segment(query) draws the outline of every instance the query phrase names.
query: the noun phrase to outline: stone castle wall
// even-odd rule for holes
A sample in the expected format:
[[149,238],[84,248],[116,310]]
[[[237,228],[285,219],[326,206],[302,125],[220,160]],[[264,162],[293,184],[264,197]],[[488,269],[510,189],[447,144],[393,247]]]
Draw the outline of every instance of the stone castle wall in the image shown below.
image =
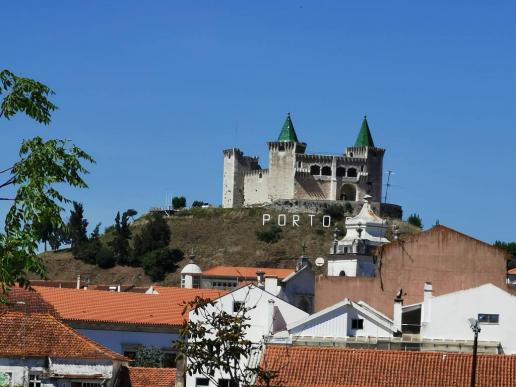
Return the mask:
[[246,206],[258,204],[265,203],[269,201],[268,195],[269,189],[268,187],[270,175],[268,169],[258,170],[247,172],[244,176],[244,205]]

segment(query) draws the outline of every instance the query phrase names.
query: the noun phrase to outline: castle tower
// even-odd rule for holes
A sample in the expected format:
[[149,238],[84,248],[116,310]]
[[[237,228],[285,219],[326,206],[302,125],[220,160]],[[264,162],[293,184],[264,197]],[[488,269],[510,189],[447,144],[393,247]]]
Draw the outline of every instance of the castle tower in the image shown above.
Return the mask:
[[[381,202],[382,193],[383,159],[385,149],[379,148],[375,146],[366,116],[364,116],[354,147],[348,147],[345,154],[349,157],[359,157],[365,159],[365,168],[361,172],[367,172],[367,178],[363,181],[359,183],[362,184],[361,190],[364,194],[372,196],[372,202]],[[363,200],[363,195],[359,198]]]
[[244,177],[245,173],[254,170],[261,169],[258,157],[254,157],[244,156],[243,152],[237,148],[223,150],[224,158],[223,193],[222,208],[236,208],[244,206]]
[[304,153],[306,146],[305,142],[300,144],[291,119],[290,113],[288,113],[280,133],[277,141],[267,143],[269,151],[269,171],[268,194],[270,200],[283,199],[294,199],[294,184],[296,157],[296,153]]

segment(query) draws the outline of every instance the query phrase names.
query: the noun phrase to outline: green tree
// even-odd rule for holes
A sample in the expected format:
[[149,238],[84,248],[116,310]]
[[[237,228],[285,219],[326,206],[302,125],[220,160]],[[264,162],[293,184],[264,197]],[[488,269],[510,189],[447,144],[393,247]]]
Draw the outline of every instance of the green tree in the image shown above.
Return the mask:
[[84,217],[84,209],[82,203],[73,202],[73,208],[70,212],[70,215],[68,223],[68,230],[72,251],[76,258],[82,246],[88,241],[87,232],[88,221]]
[[158,368],[162,367],[164,359],[164,353],[160,348],[152,346],[139,346],[136,351],[135,357],[131,365],[135,367],[141,367]]
[[179,196],[181,197],[173,197],[172,200],[172,208],[178,210],[186,207],[186,198],[183,196]]
[[411,214],[407,219],[407,222],[412,225],[418,227],[422,229],[423,227],[422,220],[420,216],[418,214],[414,213],[415,214]]
[[[0,198],[12,202],[4,221],[4,229],[0,236],[0,285],[4,294],[16,283],[27,287],[29,283],[28,277],[31,272],[43,277],[47,274],[42,261],[38,254],[38,243],[42,241],[41,236],[37,229],[39,222],[49,222],[55,230],[64,230],[64,223],[61,214],[63,206],[70,201],[56,189],[63,184],[73,187],[88,187],[82,176],[88,172],[82,163],[95,161],[86,152],[65,140],[53,139],[45,141],[40,136],[23,141],[20,147],[18,161],[0,171],[0,175],[8,174],[7,178],[0,184],[0,189],[13,188],[14,192],[10,197]],[[46,85],[28,78],[19,77],[4,69],[0,74],[0,93],[2,100],[0,107],[0,116],[9,119],[20,112],[42,124],[50,124],[51,112],[57,107],[47,98],[54,93]]]
[[140,258],[145,274],[149,275],[154,282],[163,281],[167,273],[173,272],[178,268],[177,263],[183,258],[183,252],[178,249],[161,248],[161,249],[154,250],[147,253]]
[[52,235],[55,233],[54,228],[52,225],[52,223],[45,219],[43,219],[35,224],[35,229],[38,236],[41,241],[43,242],[44,246],[44,250],[46,253],[47,249],[47,246],[51,239],[52,239]]
[[100,246],[100,247],[95,257],[95,261],[96,263],[100,268],[107,269],[115,266],[116,262],[114,255],[112,250],[104,246]]
[[[184,321],[181,331],[182,340],[176,342],[175,347],[183,359],[187,359],[185,370],[189,375],[200,374],[209,379],[217,386],[219,376],[216,371],[223,372],[227,378],[237,385],[279,386],[274,381],[277,377],[277,371],[265,363],[257,365],[249,361],[252,356],[262,352],[265,346],[265,342],[253,342],[248,339],[246,332],[250,325],[250,311],[255,307],[248,307],[244,302],[235,313],[229,313],[223,310],[216,302],[197,296],[193,301],[183,302],[183,311]],[[194,313],[194,318],[188,318],[188,312]]]
[[154,250],[163,248],[169,245],[171,238],[171,234],[169,226],[165,218],[160,213],[156,213],[151,215],[148,222],[142,228],[139,234],[135,235],[134,242],[134,254],[138,257]]
[[115,222],[114,235],[113,239],[110,243],[110,247],[112,248],[115,258],[118,264],[123,265],[127,265],[132,263],[131,258],[131,250],[129,240],[131,239],[132,235],[129,225],[129,217],[136,215],[136,211],[132,210],[127,210],[120,217],[120,212],[118,212],[115,218]]

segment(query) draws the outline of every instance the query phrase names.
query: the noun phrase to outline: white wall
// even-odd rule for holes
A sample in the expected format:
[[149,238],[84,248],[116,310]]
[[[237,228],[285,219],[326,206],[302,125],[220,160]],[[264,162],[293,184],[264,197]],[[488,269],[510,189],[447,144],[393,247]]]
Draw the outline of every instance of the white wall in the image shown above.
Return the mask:
[[[247,308],[255,307],[248,312],[250,326],[246,333],[246,338],[255,343],[259,343],[263,341],[263,336],[275,331],[285,329],[287,324],[300,320],[308,316],[308,314],[275,296],[253,285],[251,285],[238,289],[216,300],[215,307],[228,313],[233,313],[233,304],[235,301],[240,302],[244,302]],[[186,387],[194,387],[196,378],[203,376],[199,375],[186,376]],[[200,317],[191,312],[188,318],[192,321],[197,321]],[[273,319],[270,312],[271,306],[269,300],[274,301],[274,316]],[[217,372],[216,377],[224,375]],[[209,386],[217,387],[213,383]]]
[[[0,372],[12,374],[11,382],[11,386],[24,386],[28,385],[29,377],[29,373],[47,373],[47,372],[64,375],[77,375],[76,379],[80,379],[80,376],[85,376],[85,380],[94,375],[102,375],[101,379],[107,379],[107,386],[111,386],[113,373],[118,371],[119,367],[118,362],[113,370],[113,361],[105,360],[69,359],[61,359],[51,358],[49,368],[46,368],[46,362],[44,358],[31,358],[27,359],[15,358],[0,358]],[[52,387],[56,386],[63,387],[71,386],[70,380],[63,379],[51,380],[46,380],[42,377],[42,387]]]
[[[388,337],[393,336],[391,332],[374,321],[369,317],[347,304],[313,319],[302,325],[290,329],[289,333],[293,335],[293,340],[295,340],[295,336],[322,337],[328,337],[343,338],[351,336],[354,337]],[[352,329],[352,319],[363,319],[363,330],[356,330]]]
[[[43,358],[39,359],[4,358],[3,358],[0,358],[0,372],[5,373],[11,373],[11,386],[20,385],[24,385],[25,381],[28,383],[29,374],[29,370],[36,372],[41,372],[45,370],[45,362]],[[48,386],[52,386],[50,383]]]
[[135,344],[147,346],[153,346],[163,348],[170,348],[175,341],[179,339],[179,335],[174,333],[145,332],[127,331],[105,330],[79,329],[75,329],[85,336],[106,347],[117,353],[123,354],[123,345],[133,345]]
[[473,340],[473,333],[467,321],[468,318],[477,318],[479,313],[492,314],[499,314],[499,324],[480,324],[481,330],[478,341],[497,341],[501,342],[504,353],[511,354],[516,354],[516,297],[491,284],[486,284],[478,287],[431,298],[430,322],[421,326],[421,338],[436,339],[469,340]]
[[356,277],[357,271],[357,259],[345,259],[347,260],[341,259],[343,260],[328,260],[328,276],[340,276],[340,272],[343,271],[345,272],[345,276],[352,277]]

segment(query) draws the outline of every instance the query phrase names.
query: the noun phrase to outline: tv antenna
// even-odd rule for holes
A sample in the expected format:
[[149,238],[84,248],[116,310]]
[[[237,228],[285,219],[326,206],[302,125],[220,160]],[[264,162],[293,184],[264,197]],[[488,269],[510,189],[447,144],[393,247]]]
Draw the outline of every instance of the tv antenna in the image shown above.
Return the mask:
[[390,178],[394,173],[394,171],[390,170],[388,170],[387,174],[387,178],[386,189],[384,199],[384,203],[387,203],[388,191],[390,186],[391,186],[390,182]]

